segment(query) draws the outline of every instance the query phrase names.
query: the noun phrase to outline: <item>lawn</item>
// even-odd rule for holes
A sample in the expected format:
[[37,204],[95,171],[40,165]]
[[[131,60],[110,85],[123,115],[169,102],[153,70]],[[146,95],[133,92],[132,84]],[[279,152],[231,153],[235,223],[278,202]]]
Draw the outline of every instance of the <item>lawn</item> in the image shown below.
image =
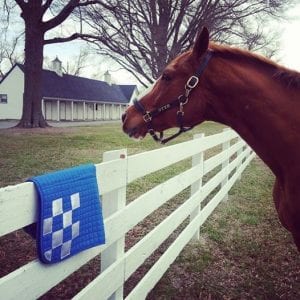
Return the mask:
[[[30,131],[19,129],[0,129],[0,149],[1,153],[0,164],[0,169],[4,171],[0,175],[0,187],[21,182],[31,176],[41,174],[49,171],[61,169],[84,163],[98,163],[102,161],[102,156],[103,152],[111,150],[127,148],[128,154],[132,154],[161,147],[149,137],[146,138],[140,143],[128,138],[122,131],[120,124],[113,123],[100,126],[90,127],[79,127],[40,129],[35,129]],[[209,135],[222,130],[222,126],[215,123],[208,123],[198,127],[191,132],[182,135],[170,144],[185,141],[192,138],[193,134],[200,132],[204,132]]]
[[[229,201],[222,203],[201,229],[201,238],[199,242],[192,242],[188,245],[149,295],[147,299],[300,299],[300,258],[289,234],[280,225],[273,207],[271,192],[274,178],[268,169],[259,159],[255,159],[243,174],[242,180],[235,185],[230,193]],[[139,143],[131,140],[121,132],[119,124],[107,124],[102,126],[92,127],[38,129],[29,131],[20,129],[0,130],[0,149],[1,153],[0,164],[0,187],[21,182],[31,176],[88,162],[96,163],[101,162],[103,152],[115,149],[127,148],[129,155],[163,146],[154,143],[149,137]],[[0,277],[35,257],[35,244],[22,230],[0,238]],[[100,263],[95,259],[42,297],[42,299],[69,299],[97,275]],[[126,247],[129,248],[164,218],[167,213],[181,203],[187,195],[188,191],[184,191],[132,230],[126,237]],[[149,188],[186,168],[190,162],[185,161],[135,182],[128,187],[127,196],[129,202]],[[150,268],[171,241],[182,228],[178,229],[172,236],[126,283],[125,293],[128,293],[141,276]],[[173,143],[192,139],[193,134],[203,132],[207,135],[213,134],[222,130],[222,125],[208,122],[183,135]]]

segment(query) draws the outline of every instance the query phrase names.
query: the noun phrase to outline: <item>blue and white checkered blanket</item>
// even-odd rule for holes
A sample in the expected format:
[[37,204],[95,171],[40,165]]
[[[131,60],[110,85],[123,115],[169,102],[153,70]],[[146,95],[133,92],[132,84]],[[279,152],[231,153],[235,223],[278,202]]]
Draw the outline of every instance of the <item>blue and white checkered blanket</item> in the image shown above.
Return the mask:
[[91,164],[76,167],[31,178],[28,180],[33,182],[38,190],[39,198],[38,232],[37,237],[38,254],[41,261],[48,264],[61,261],[83,250],[105,243],[105,237],[102,213],[96,176],[95,166]]

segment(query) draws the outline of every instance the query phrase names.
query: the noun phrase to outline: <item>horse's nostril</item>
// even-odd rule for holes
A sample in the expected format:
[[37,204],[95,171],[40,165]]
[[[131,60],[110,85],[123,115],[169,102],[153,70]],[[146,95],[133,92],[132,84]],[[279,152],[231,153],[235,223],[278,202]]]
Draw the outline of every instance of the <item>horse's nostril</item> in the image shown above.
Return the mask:
[[121,118],[122,120],[122,122],[124,122],[126,117],[126,113],[123,113]]

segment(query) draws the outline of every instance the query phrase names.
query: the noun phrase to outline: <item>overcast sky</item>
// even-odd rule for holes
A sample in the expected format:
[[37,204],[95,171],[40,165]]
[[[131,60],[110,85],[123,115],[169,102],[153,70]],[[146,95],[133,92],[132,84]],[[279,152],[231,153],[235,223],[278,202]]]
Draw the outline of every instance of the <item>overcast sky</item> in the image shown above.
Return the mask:
[[283,34],[281,38],[281,58],[282,56],[281,62],[288,67],[296,70],[300,71],[300,13],[300,2],[295,9],[289,11],[288,16],[289,14],[289,21],[284,22],[283,27]]

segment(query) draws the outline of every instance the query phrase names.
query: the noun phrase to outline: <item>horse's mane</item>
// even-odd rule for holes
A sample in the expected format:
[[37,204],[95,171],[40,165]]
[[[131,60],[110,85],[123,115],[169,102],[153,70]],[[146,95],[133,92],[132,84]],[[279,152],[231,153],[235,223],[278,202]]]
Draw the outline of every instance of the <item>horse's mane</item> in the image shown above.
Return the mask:
[[289,87],[300,88],[300,73],[296,71],[286,68],[263,56],[253,53],[249,51],[227,46],[219,45],[214,43],[210,43],[210,48],[217,54],[225,58],[237,59],[259,64],[272,69],[272,73],[273,77]]

